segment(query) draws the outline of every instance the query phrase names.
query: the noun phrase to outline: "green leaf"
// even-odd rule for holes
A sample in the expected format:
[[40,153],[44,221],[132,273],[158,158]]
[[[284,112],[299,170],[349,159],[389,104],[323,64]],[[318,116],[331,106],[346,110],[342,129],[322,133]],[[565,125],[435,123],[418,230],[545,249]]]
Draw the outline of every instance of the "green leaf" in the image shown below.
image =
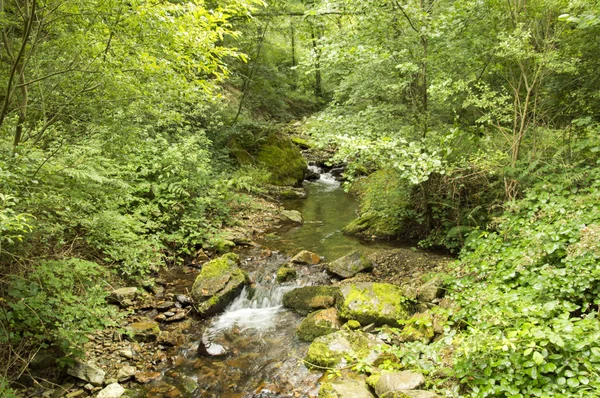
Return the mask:
[[533,359],[536,364],[539,365],[543,364],[545,360],[543,355],[537,351],[533,353]]

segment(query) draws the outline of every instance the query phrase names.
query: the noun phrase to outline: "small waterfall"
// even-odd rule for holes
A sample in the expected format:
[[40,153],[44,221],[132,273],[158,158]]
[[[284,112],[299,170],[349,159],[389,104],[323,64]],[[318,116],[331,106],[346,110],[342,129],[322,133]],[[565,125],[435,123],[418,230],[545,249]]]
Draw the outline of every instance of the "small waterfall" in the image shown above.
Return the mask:
[[330,172],[325,173],[319,166],[313,165],[308,165],[308,169],[313,172],[319,174],[319,179],[314,182],[324,186],[328,189],[324,190],[334,190],[340,186],[340,182],[336,180],[334,176]]

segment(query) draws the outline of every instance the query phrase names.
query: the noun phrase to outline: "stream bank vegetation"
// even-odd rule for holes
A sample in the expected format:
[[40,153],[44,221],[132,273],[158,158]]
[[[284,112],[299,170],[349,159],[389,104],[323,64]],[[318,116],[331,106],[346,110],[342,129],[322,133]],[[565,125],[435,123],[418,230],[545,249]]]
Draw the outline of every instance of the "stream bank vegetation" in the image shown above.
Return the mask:
[[[451,395],[514,397],[537,396],[597,396],[600,389],[598,305],[600,263],[598,189],[600,87],[600,4],[596,1],[562,0],[521,0],[293,1],[135,1],[9,0],[0,4],[0,308],[0,394],[9,395],[9,385],[26,371],[28,362],[41,347],[58,346],[65,360],[78,353],[87,333],[118,322],[105,300],[112,281],[119,277],[139,281],[161,266],[192,258],[201,247],[208,250],[227,246],[221,228],[235,223],[235,210],[252,204],[248,194],[266,194],[268,183],[297,185],[304,163],[282,132],[304,133],[302,144],[335,150],[331,163],[344,164],[347,187],[361,198],[361,213],[345,232],[388,238],[417,239],[423,247],[445,248],[460,256],[446,284],[455,305],[445,336],[433,344],[406,343],[396,348],[406,367],[419,369],[440,381],[438,391]],[[282,167],[265,164],[292,155],[296,165],[288,175],[273,175]]]

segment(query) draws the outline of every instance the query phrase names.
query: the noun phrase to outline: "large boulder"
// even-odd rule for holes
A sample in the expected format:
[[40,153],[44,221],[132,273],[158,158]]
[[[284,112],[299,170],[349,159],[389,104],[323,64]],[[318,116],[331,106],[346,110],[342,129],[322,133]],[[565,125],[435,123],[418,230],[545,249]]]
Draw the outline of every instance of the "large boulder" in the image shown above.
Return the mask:
[[341,329],[341,323],[339,319],[337,310],[333,307],[328,309],[316,311],[310,314],[302,321],[297,330],[297,334],[300,340],[308,342],[311,342],[318,337],[335,332]]
[[71,367],[68,368],[67,373],[70,375],[86,382],[88,382],[96,386],[100,386],[103,382],[106,374],[105,371],[100,368],[96,365],[90,362],[84,362],[76,360]]
[[124,307],[130,306],[133,302],[133,301],[139,293],[137,287],[124,287],[115,290],[111,292],[107,299],[108,303],[116,304],[120,305]]
[[277,134],[270,134],[263,143],[258,152],[256,159],[257,163],[270,173],[270,177],[269,182],[275,185],[282,186],[300,186],[304,178],[307,168],[307,164],[300,151],[296,145],[286,136]]
[[344,378],[335,379],[331,381],[325,382],[321,385],[318,396],[318,398],[374,398],[374,396],[369,389],[365,382],[360,378],[356,378],[342,377]]
[[354,251],[349,254],[329,263],[326,267],[327,271],[330,273],[345,279],[353,277],[360,272],[372,269],[372,263],[357,251]]
[[306,315],[316,310],[330,308],[334,306],[339,293],[339,288],[330,286],[304,286],[290,291],[284,294],[283,301],[284,307],[294,310],[302,315]]
[[382,283],[358,283],[342,286],[340,289],[340,298],[337,303],[341,318],[358,320],[362,325],[367,325],[372,323],[379,326],[384,325],[399,325],[398,321],[404,321],[410,317],[410,309],[409,300],[404,296],[401,288],[394,285]]
[[224,309],[241,291],[248,282],[248,275],[238,267],[239,257],[233,253],[228,253],[205,264],[195,281],[192,288],[192,296],[196,304],[196,308],[199,314],[204,317],[212,315]]
[[333,368],[344,367],[346,363],[345,356],[362,359],[368,361],[372,361],[376,360],[380,353],[380,348],[383,343],[372,335],[357,331],[342,330],[319,337],[314,340],[309,347],[308,352],[305,358],[306,367]]

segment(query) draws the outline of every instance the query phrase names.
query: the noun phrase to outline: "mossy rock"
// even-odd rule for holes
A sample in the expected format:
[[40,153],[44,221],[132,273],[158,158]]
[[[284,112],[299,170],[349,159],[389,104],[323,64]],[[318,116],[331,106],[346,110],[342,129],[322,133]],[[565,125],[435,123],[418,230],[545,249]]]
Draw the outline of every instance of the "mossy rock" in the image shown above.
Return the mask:
[[339,288],[330,286],[304,286],[290,291],[284,294],[283,301],[284,307],[294,310],[302,315],[306,315],[316,310],[330,308],[334,306],[339,295]]
[[273,134],[267,137],[260,149],[256,158],[259,165],[269,172],[271,175],[269,183],[279,186],[298,186],[302,184],[307,166],[306,162],[297,146],[286,136],[278,134]]
[[295,268],[287,267],[288,266],[283,266],[278,269],[276,278],[278,282],[282,283],[285,282],[292,280],[296,278],[297,273]]
[[247,274],[238,268],[239,258],[235,253],[228,253],[221,257],[213,260],[205,264],[195,281],[192,288],[192,296],[196,304],[196,308],[199,314],[204,317],[212,315],[222,310],[240,293],[244,286],[249,280]]
[[361,328],[361,323],[355,320],[349,320],[345,325],[344,323],[344,328],[348,329],[349,330],[357,330]]
[[345,357],[346,355],[368,361],[372,361],[376,359],[379,354],[379,349],[382,343],[373,336],[359,331],[340,330],[336,332],[319,337],[314,340],[309,347],[305,360],[305,365],[310,368],[339,368],[345,366]]
[[341,324],[339,319],[337,310],[334,308],[328,308],[330,309],[321,310],[311,313],[302,321],[297,330],[297,335],[301,341],[310,342],[317,338],[337,331],[341,329]]
[[338,300],[337,307],[342,318],[347,319],[353,319],[358,321],[363,325],[367,325],[372,323],[379,326],[384,325],[391,325],[398,326],[399,322],[407,320],[410,316],[410,304],[408,299],[404,296],[401,288],[394,285],[382,283],[358,283],[346,285],[340,288],[340,300]]
[[148,321],[135,322],[126,327],[126,330],[132,334],[134,340],[141,342],[149,342],[156,341],[161,333],[161,331],[158,323],[153,321],[148,320]]
[[311,143],[310,143],[308,138],[297,136],[291,136],[290,138],[293,143],[297,146],[302,149],[311,149],[312,147]]

